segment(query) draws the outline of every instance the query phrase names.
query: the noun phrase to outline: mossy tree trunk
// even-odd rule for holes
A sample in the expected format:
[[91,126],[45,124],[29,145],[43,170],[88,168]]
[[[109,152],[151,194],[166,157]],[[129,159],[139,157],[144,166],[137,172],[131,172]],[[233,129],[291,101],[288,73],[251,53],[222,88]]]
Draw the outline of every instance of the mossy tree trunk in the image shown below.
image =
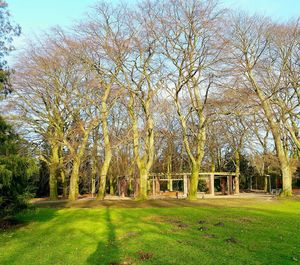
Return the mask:
[[72,171],[71,170],[70,182],[69,199],[70,200],[72,201],[77,200],[79,193],[78,183],[79,179],[79,175],[80,161],[79,157],[76,156],[73,160]]
[[85,151],[88,139],[91,131],[94,127],[95,126],[93,122],[91,121],[89,125],[85,130],[81,124],[81,130],[83,134],[83,138],[82,138],[80,146],[75,149],[73,147],[70,143],[66,142],[67,143],[73,157],[72,171],[71,172],[70,181],[69,200],[73,201],[78,199],[79,192],[79,188],[78,184],[79,180],[79,171],[82,159],[85,153]]
[[64,159],[62,147],[60,144],[59,155],[59,171],[61,183],[62,184],[63,196],[65,198],[67,198],[67,182],[65,172]]
[[66,198],[67,198],[67,183],[64,169],[62,168],[60,168],[60,174],[62,185],[63,193],[63,197]]
[[[206,138],[206,133],[204,124],[205,122],[205,118],[203,113],[201,109],[197,109],[197,116],[199,117],[199,121],[197,135],[195,145],[196,147],[194,152],[192,151],[192,147],[188,138],[188,134],[189,135],[185,117],[181,109],[179,98],[176,98],[175,102],[181,125],[183,137],[183,142],[187,153],[191,163],[190,189],[188,193],[188,199],[193,200],[197,199],[199,176],[201,165],[204,155],[204,150]],[[201,105],[199,92],[194,92],[196,97],[197,105]]]
[[190,180],[190,188],[188,192],[188,199],[192,200],[196,200],[197,198],[198,187],[199,171],[200,168],[199,165],[195,164],[192,164]]
[[235,175],[236,173],[235,178],[235,194],[239,194],[240,191],[239,186],[240,180],[239,182],[240,174],[240,150],[238,149],[236,150],[235,151]]
[[140,200],[144,200],[148,198],[148,180],[149,172],[152,166],[154,158],[154,134],[153,121],[152,114],[150,108],[150,104],[152,97],[148,96],[147,100],[142,100],[142,105],[145,117],[145,128],[146,130],[145,143],[144,147],[140,146],[140,137],[138,129],[138,123],[134,108],[135,98],[135,94],[131,92],[130,95],[130,101],[128,105],[129,114],[131,121],[132,125],[133,137],[133,142],[134,154],[136,162],[138,168],[139,178],[139,189],[138,194],[136,199]]
[[170,192],[171,191],[173,190],[172,175],[171,176],[172,168],[172,153],[169,153],[167,159],[167,179],[168,177],[167,188]]
[[109,189],[110,195],[114,195],[115,194],[114,191],[113,179],[112,176],[110,176],[109,181]]
[[262,90],[256,82],[252,74],[252,70],[248,70],[248,75],[258,97],[260,101],[261,105],[266,117],[271,131],[274,139],[276,151],[279,162],[282,175],[283,189],[281,196],[292,196],[292,172],[291,167],[288,150],[285,149],[283,140],[282,140],[280,128],[281,125],[277,123],[274,116],[272,113],[272,109],[270,104],[270,99],[265,97]]
[[58,143],[54,142],[50,144],[51,148],[51,155],[49,163],[49,182],[50,196],[50,200],[57,200],[58,198],[57,184],[58,182],[59,162],[59,153],[58,155],[59,148]]
[[104,147],[104,159],[100,172],[100,176],[99,189],[97,197],[98,200],[103,200],[105,196],[106,187],[107,175],[112,157],[112,153],[109,135],[107,117],[108,119],[107,99],[109,95],[111,87],[111,85],[107,85],[109,86],[106,86],[106,90],[102,98],[101,107],[101,124],[103,137]]
[[92,157],[92,161],[91,180],[91,192],[92,196],[95,196],[96,190],[96,180],[98,176],[98,150],[99,130],[99,126],[96,126],[94,130],[93,131],[93,140]]

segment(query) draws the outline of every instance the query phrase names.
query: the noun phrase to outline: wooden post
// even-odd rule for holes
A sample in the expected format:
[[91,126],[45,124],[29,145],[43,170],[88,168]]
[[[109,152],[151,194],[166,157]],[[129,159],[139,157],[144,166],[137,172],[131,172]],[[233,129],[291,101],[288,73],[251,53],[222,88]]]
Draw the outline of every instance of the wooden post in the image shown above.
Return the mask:
[[214,192],[214,174],[210,174],[210,193],[211,195],[215,195]]
[[134,180],[134,197],[136,198],[139,194],[139,187],[140,183],[139,185],[139,180],[140,179],[136,178]]
[[94,198],[95,190],[95,179],[96,178],[92,177],[91,184],[92,188],[91,189],[92,198]]
[[120,195],[121,197],[125,197],[126,193],[126,185],[127,187],[126,182],[125,175],[124,177],[122,176],[119,181],[120,185]]
[[230,195],[233,194],[233,185],[232,176],[230,176],[228,177],[229,183],[228,182],[229,187],[229,191],[228,189]]
[[117,180],[117,186],[118,194],[120,197],[120,192],[121,194],[120,189],[120,177],[118,177]]
[[235,179],[235,194],[239,194],[239,175],[241,174],[237,173],[236,172]]
[[156,194],[155,187],[154,176],[152,176],[152,195],[155,196]]
[[230,189],[229,180],[229,176],[226,176],[226,180],[227,192],[228,196],[230,193]]
[[187,197],[188,193],[188,184],[187,175],[184,175],[183,178],[183,184],[184,192],[184,196]]

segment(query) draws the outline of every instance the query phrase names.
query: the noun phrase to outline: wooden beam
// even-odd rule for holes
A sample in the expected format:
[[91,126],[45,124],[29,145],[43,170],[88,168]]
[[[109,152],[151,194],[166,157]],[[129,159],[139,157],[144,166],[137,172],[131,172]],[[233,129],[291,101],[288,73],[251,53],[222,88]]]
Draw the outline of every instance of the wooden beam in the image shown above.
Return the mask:
[[154,181],[154,177],[152,177],[152,195],[155,196],[156,195]]
[[210,174],[210,193],[211,195],[215,195],[214,192],[214,181],[215,177],[214,179],[214,174]]
[[229,194],[233,194],[233,185],[232,176],[228,176],[229,184],[228,182],[229,188]]
[[184,175],[183,185],[184,187],[183,186],[184,190],[184,196],[187,196],[188,192],[188,182],[187,175]]
[[[234,176],[237,174],[234,172],[203,172],[199,173],[199,176],[211,176],[209,175],[214,174],[216,176]],[[184,175],[189,176],[192,174],[190,173],[167,173],[170,174],[172,176],[181,176],[183,177]],[[149,177],[156,176],[165,176],[168,174],[166,173],[151,173],[150,172]]]

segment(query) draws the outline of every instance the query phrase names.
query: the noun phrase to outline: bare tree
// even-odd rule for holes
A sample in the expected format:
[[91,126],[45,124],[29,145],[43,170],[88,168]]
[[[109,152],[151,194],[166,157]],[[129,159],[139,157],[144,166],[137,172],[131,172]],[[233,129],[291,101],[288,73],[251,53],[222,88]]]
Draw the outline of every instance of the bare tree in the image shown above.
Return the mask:
[[70,122],[69,118],[70,110],[69,105],[71,101],[70,96],[74,85],[78,80],[78,76],[74,74],[73,64],[68,62],[56,45],[56,40],[52,39],[46,35],[44,39],[37,42],[32,42],[27,51],[23,53],[16,68],[17,70],[14,76],[14,84],[16,96],[12,99],[16,105],[15,110],[19,121],[24,122],[23,129],[28,132],[26,136],[30,140],[40,142],[45,141],[50,150],[49,154],[40,152],[40,159],[46,162],[49,167],[50,175],[50,199],[57,199],[57,181],[60,175],[64,188],[64,194],[66,197],[66,183],[63,165],[62,150],[63,146],[62,144],[68,122]]
[[160,42],[161,48],[161,52],[165,60],[164,69],[167,73],[168,81],[168,90],[174,101],[181,126],[184,145],[191,163],[191,175],[190,182],[189,199],[196,199],[197,195],[198,178],[202,160],[204,156],[204,150],[206,138],[206,128],[208,121],[206,114],[208,99],[212,87],[218,64],[220,60],[222,41],[220,37],[220,16],[223,11],[219,10],[215,1],[198,1],[168,1],[164,2],[158,8],[163,11],[157,13],[152,18],[159,22],[158,26],[152,30]]
[[[291,162],[289,158],[289,151],[285,147],[285,141],[283,140],[285,133],[282,124],[282,120],[272,101],[275,95],[280,91],[284,75],[285,66],[291,53],[290,49],[278,50],[274,44],[276,40],[277,27],[274,27],[270,20],[258,17],[251,17],[244,14],[241,14],[230,18],[230,34],[228,40],[231,44],[232,48],[230,55],[230,63],[233,67],[232,74],[236,76],[242,77],[243,86],[253,91],[257,98],[257,102],[262,109],[271,131],[274,139],[277,154],[281,167],[283,182],[283,195],[292,195],[292,181]],[[278,53],[283,52],[281,59],[278,59]]]

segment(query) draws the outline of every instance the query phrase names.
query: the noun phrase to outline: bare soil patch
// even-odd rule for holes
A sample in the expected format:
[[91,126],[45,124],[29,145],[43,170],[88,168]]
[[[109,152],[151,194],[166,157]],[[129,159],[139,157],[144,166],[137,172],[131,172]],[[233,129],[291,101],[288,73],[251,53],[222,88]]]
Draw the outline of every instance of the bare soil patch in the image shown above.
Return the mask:
[[209,239],[213,238],[217,238],[217,236],[213,234],[206,234],[202,235],[203,237]]
[[225,242],[229,243],[238,244],[240,241],[234,237],[230,237],[226,239]]
[[153,253],[141,251],[140,251],[137,253],[140,260],[144,261],[149,259],[152,258],[153,254]]

